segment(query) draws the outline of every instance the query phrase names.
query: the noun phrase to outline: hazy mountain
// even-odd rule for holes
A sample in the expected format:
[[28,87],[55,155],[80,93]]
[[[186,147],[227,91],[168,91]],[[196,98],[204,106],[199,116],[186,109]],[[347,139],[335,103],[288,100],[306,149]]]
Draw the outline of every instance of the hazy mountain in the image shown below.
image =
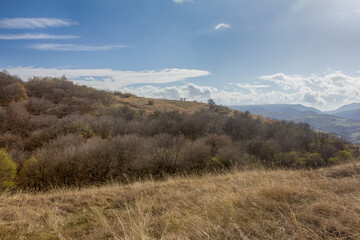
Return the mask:
[[274,119],[309,123],[312,128],[328,132],[334,133],[353,143],[360,143],[360,103],[353,103],[355,104],[346,105],[336,110],[329,112],[322,112],[315,108],[307,107],[302,105],[280,104],[258,105],[243,105],[229,106],[232,108],[241,111],[248,111],[251,113]]
[[354,103],[346,105],[345,105],[337,109],[332,111],[327,111],[323,113],[330,114],[335,114],[340,113],[346,111],[359,110],[360,108],[360,103]]
[[360,109],[355,109],[357,110],[352,110],[344,111],[332,114],[336,116],[345,118],[355,120],[360,121]]
[[315,108],[309,107],[304,106],[299,104],[297,105],[283,104],[269,104],[267,105],[243,105],[229,106],[232,108],[236,110],[243,111],[248,111],[254,114],[257,114],[265,117],[283,120],[281,119],[291,120],[295,118],[315,115],[321,113],[321,111]]

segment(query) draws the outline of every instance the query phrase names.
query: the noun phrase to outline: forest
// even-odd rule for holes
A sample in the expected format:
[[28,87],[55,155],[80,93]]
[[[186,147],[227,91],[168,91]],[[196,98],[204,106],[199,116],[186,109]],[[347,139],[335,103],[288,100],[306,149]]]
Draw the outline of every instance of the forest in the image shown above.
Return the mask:
[[[235,168],[241,169],[256,168],[313,169],[350,161],[357,153],[350,145],[333,135],[311,129],[308,124],[273,120],[261,118],[246,112],[233,111],[226,107],[216,105],[214,101],[209,101],[207,109],[190,113],[175,111],[155,111],[150,113],[127,104],[120,104],[118,98],[137,98],[130,94],[100,90],[78,85],[64,78],[37,77],[24,81],[5,72],[0,72],[0,189],[47,190],[56,187],[95,185],[111,181],[124,182],[148,177],[159,178],[171,174],[198,174]],[[155,104],[149,100],[148,105]]]

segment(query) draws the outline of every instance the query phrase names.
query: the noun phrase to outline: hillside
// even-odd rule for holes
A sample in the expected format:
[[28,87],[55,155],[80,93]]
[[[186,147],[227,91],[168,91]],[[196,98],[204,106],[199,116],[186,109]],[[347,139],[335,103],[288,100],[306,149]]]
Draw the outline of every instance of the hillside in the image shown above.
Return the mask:
[[98,185],[110,181],[126,182],[146,178],[150,176],[159,179],[168,174],[200,174],[239,167],[244,168],[259,166],[270,168],[280,168],[297,169],[316,168],[338,164],[351,160],[353,152],[346,143],[335,137],[328,134],[312,130],[308,124],[269,120],[244,112],[235,111],[210,101],[208,104],[157,99],[147,99],[117,92],[108,92],[74,84],[65,78],[33,78],[26,82],[6,73],[0,73],[0,174],[0,192],[7,189],[38,190],[47,190],[58,187]]
[[330,239],[360,239],[360,163],[355,163],[314,171],[277,171],[254,170],[216,175],[212,174],[201,177],[173,177],[161,182],[148,181],[135,183],[128,185],[109,185],[101,187],[91,187],[80,190],[71,189],[67,190],[61,189],[45,193],[30,194],[20,193],[13,195],[0,195],[0,238],[5,240],[16,239],[183,239]]
[[[170,112],[173,111],[192,113],[203,110],[207,110],[209,108],[208,104],[204,103],[185,101],[172,100],[162,99],[155,99],[143,98],[134,96],[134,97],[125,98],[121,97],[115,97],[116,102],[120,105],[127,105],[135,109],[141,110],[150,113],[157,111],[163,112],[166,111]],[[150,105],[149,103],[150,100]]]
[[305,122],[311,125],[315,129],[317,129],[328,132],[332,132],[355,144],[360,144],[360,122],[358,121],[346,118],[323,114],[317,114],[317,115],[291,119],[294,121],[301,122]]
[[300,105],[278,104],[272,104],[268,105],[240,105],[230,106],[231,108],[242,111],[249,111],[253,114],[257,114],[267,118],[279,120],[283,120],[308,123],[312,128],[323,131],[335,134],[352,143],[359,144],[360,142],[360,110],[356,109],[359,104],[353,104],[344,106],[335,111],[322,113],[322,112],[316,109],[307,107]]

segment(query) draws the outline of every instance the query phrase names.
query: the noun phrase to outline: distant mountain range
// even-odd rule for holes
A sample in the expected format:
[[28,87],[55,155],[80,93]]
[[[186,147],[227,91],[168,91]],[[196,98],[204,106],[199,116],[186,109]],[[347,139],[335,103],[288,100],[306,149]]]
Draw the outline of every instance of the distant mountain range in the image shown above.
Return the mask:
[[334,133],[347,140],[360,145],[360,103],[351,103],[353,104],[345,105],[333,111],[322,112],[316,108],[308,107],[298,104],[294,105],[288,104],[278,104],[256,105],[234,105],[228,107],[241,111],[248,111],[253,114],[259,115],[265,117],[280,120],[284,120],[309,123],[312,128],[328,132]]

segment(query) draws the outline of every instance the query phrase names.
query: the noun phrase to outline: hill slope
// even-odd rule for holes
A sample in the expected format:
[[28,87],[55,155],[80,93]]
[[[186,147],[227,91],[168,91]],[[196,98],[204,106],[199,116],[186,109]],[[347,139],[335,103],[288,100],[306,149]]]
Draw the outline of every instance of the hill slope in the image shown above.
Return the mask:
[[222,175],[209,175],[201,177],[171,178],[162,182],[145,181],[123,186],[113,185],[77,190],[59,190],[44,194],[25,194],[21,193],[9,196],[0,195],[0,238],[5,240],[18,239],[222,239],[358,239],[360,235],[360,163],[344,165],[327,169],[314,171],[265,171],[261,170],[229,173]]
[[231,108],[241,111],[249,111],[253,114],[257,114],[267,118],[279,120],[283,120],[308,123],[312,128],[323,131],[333,133],[353,143],[360,144],[360,110],[343,110],[348,109],[357,108],[357,104],[348,105],[343,107],[338,111],[326,112],[330,114],[325,114],[314,108],[310,108],[300,105],[278,104],[270,104],[268,105],[241,105],[231,106]]

